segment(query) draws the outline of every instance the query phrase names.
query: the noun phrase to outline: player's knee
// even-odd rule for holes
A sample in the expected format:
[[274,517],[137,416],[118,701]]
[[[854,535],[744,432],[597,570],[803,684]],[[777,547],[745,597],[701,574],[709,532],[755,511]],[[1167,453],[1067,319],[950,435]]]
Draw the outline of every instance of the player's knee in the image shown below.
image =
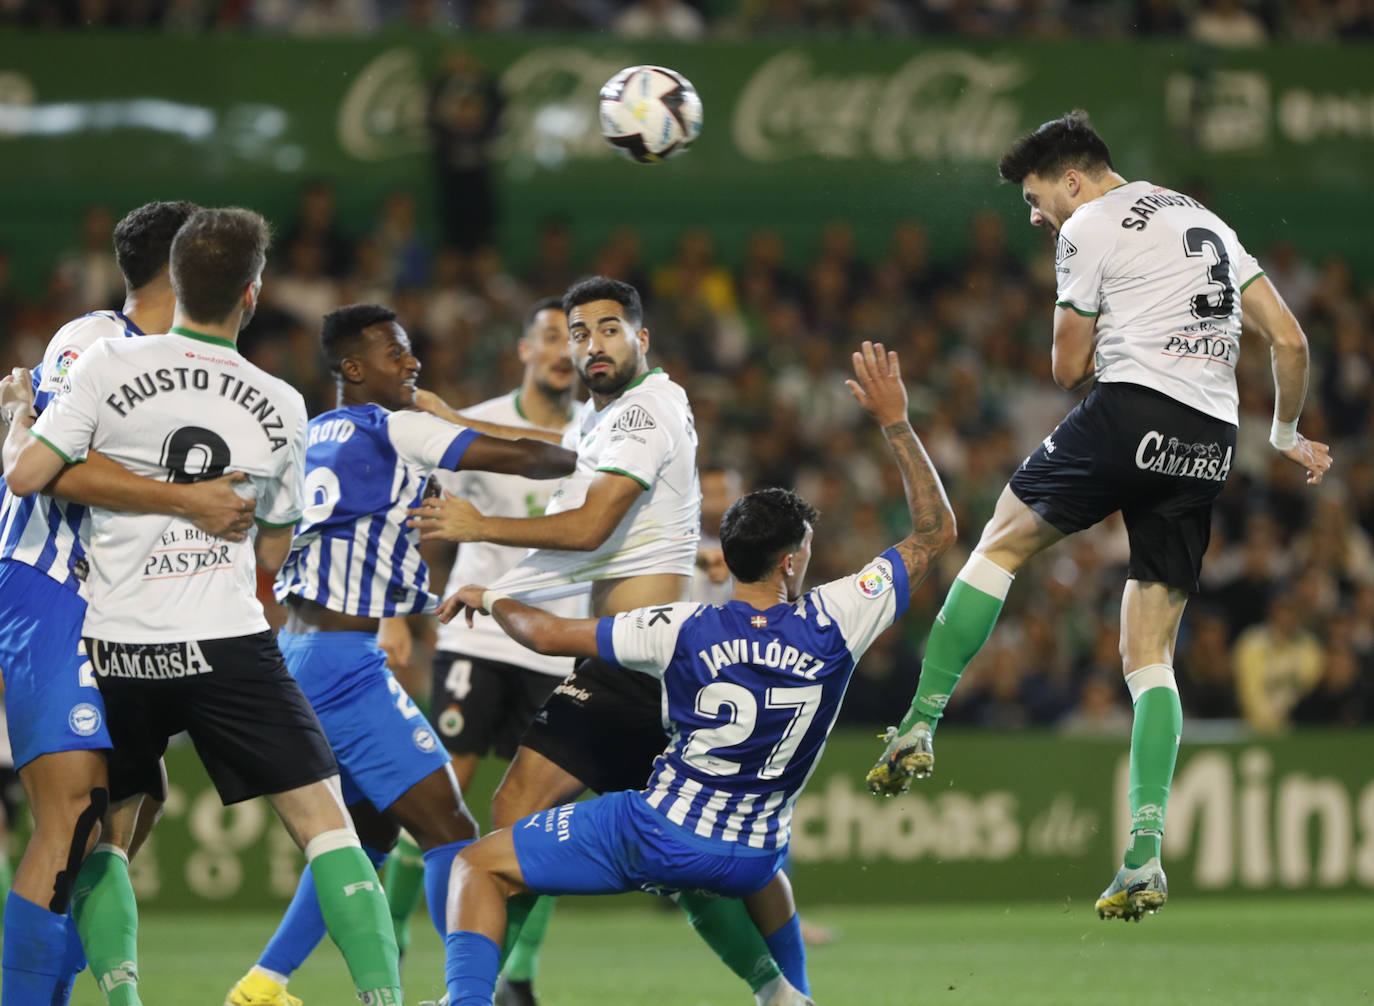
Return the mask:
[[95,787],[87,795],[84,803],[69,820],[67,855],[65,864],[54,879],[53,894],[48,907],[55,914],[65,914],[69,909],[77,875],[88,852],[100,835],[101,822],[109,807],[109,793],[104,787]]

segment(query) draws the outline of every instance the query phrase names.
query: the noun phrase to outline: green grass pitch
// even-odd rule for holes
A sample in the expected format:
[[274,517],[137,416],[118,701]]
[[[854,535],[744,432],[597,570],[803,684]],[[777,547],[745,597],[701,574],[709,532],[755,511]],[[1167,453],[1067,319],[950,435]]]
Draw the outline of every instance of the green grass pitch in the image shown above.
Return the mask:
[[[810,916],[839,932],[837,943],[811,950],[808,963],[818,1006],[1075,1006],[1079,1004],[1287,1006],[1374,1004],[1374,899],[1180,900],[1137,925],[1097,920],[1089,903],[880,907],[816,907]],[[656,910],[645,897],[629,896],[622,907],[592,910],[565,902],[554,917],[538,983],[545,1006],[696,1006],[752,1003],[747,992],[691,933],[680,915]],[[228,987],[252,962],[276,919],[258,915],[170,915],[149,913],[141,929],[143,1000],[150,1006],[219,1006]],[[341,1006],[354,1000],[341,957],[326,943],[294,979],[290,988],[310,1006]],[[442,979],[440,944],[422,911],[414,919],[415,940],[404,966],[408,1004],[431,997]],[[100,1006],[101,1000],[87,973],[72,1000],[78,1006]]]

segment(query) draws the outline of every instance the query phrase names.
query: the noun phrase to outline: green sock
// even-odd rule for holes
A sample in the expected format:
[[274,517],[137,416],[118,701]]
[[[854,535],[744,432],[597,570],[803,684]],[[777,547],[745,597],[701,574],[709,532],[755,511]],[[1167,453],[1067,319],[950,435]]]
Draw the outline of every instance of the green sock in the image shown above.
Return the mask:
[[526,892],[510,897],[507,902],[507,928],[500,955],[500,968],[504,968],[518,942],[524,926],[541,896]]
[[138,911],[129,876],[127,859],[123,851],[109,845],[99,845],[87,858],[77,876],[72,899],[72,911],[91,971],[109,1006],[142,1006],[138,993],[137,952]]
[[532,982],[537,971],[539,951],[545,936],[557,898],[549,896],[540,896],[528,914],[507,958],[504,973],[509,981]]
[[[329,933],[341,951],[362,1001],[377,1006],[390,1006],[401,1002],[397,947],[385,896],[372,865],[358,845],[334,845],[329,838],[352,833],[326,832],[307,846],[307,858],[310,864],[322,913]],[[314,852],[312,847],[322,839],[327,851]]]
[[782,973],[742,901],[695,892],[681,892],[677,902],[685,911],[692,926],[707,944],[735,974],[747,982],[752,991],[756,991]]
[[1133,869],[1160,855],[1167,802],[1181,737],[1182,711],[1172,669],[1166,665],[1156,664],[1139,669],[1126,678],[1134,703],[1134,716],[1130,754],[1129,804],[1132,817],[1132,840],[1124,861],[1127,867]]
[[411,938],[410,922],[423,892],[423,858],[420,848],[404,833],[392,851],[385,866],[384,887],[386,892],[398,951],[403,954],[408,949]]
[[997,620],[1014,576],[978,553],[973,553],[957,576],[932,627],[927,643],[917,690],[910,707],[900,726],[900,732],[905,733],[918,721],[925,721],[934,730],[965,669],[988,639]]

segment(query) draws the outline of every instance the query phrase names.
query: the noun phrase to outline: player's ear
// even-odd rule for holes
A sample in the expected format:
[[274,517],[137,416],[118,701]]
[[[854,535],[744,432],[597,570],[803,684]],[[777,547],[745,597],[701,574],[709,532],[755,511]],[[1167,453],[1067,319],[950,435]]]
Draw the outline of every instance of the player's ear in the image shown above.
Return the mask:
[[636,337],[644,354],[647,354],[650,344],[650,334],[647,328],[642,327],[636,332]]
[[1066,189],[1070,197],[1076,197],[1080,190],[1082,185],[1082,179],[1079,172],[1075,169],[1071,168],[1066,170],[1063,180]]
[[528,363],[533,353],[534,348],[531,339],[527,337],[521,337],[517,343],[517,354],[519,361],[523,364]]
[[363,374],[361,364],[355,359],[351,357],[344,357],[339,364],[339,372],[345,382],[352,384],[360,384],[363,380]]

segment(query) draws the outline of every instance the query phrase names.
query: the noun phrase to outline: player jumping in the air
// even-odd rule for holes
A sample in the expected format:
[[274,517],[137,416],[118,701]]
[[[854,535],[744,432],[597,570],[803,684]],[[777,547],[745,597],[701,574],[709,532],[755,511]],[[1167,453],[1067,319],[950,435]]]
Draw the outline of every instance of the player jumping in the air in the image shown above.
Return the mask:
[[[169,334],[95,342],[71,370],[71,387],[45,410],[6,477],[15,494],[31,494],[95,448],[146,477],[186,483],[234,469],[247,474],[256,500],[257,530],[252,543],[215,541],[183,519],[91,511],[90,600],[84,626],[85,648],[110,717],[110,806],[101,834],[106,865],[126,859],[143,793],[163,797],[165,782],[158,763],[170,736],[186,729],[225,803],[266,795],[309,861],[327,929],[340,947],[362,1001],[377,1006],[401,1003],[396,947],[384,894],[340,800],[338,769],[318,720],[286,667],[256,596],[255,563],[276,570],[286,560],[293,528],[305,510],[306,413],[300,393],[238,355],[236,338],[257,305],[269,239],[267,222],[247,209],[198,210],[177,232],[170,252],[170,277],[178,302]],[[133,931],[129,931],[127,964],[97,977],[111,1006],[137,1002]]]
[[[81,644],[87,575],[88,504],[135,512],[163,512],[195,520],[202,530],[239,539],[251,523],[252,505],[232,490],[240,474],[196,484],[176,484],[135,475],[93,451],[85,464],[67,467],[43,493],[24,498],[0,489],[0,667],[5,683],[9,736],[35,825],[4,907],[4,1004],[66,1003],[75,975],[85,967],[81,940],[98,981],[131,961],[124,935],[135,910],[126,870],[102,854],[83,864],[109,800],[105,751],[110,745],[103,704]],[[115,255],[127,286],[122,311],[97,310],[63,326],[53,337],[32,377],[20,370],[5,386],[0,415],[10,427],[5,450],[8,465],[29,441],[32,417],[69,388],[72,367],[98,340],[130,338],[169,329],[176,303],[168,273],[168,254],[175,233],[198,207],[188,202],[152,202],[129,213],[114,228]],[[98,886],[103,897],[83,900],[73,922],[67,917],[74,890]]]
[[[311,419],[305,465],[306,508],[274,590],[289,614],[279,638],[287,666],[317,713],[340,765],[344,796],[374,865],[383,861],[402,825],[423,849],[426,898],[441,937],[451,860],[478,832],[465,806],[447,752],[390,671],[376,637],[380,618],[435,610],[439,599],[428,591],[428,570],[417,549],[418,533],[405,528],[406,511],[418,504],[432,474],[466,468],[549,480],[572,472],[577,454],[541,439],[501,439],[414,409],[420,365],[393,310],[364,303],[341,308],[324,317],[321,342],[338,386],[338,407]],[[325,934],[308,866],[293,902],[257,964],[231,991],[227,1002],[239,1006],[290,1002],[282,986]]]
[[736,583],[732,599],[719,607],[690,602],[649,606],[601,619],[566,620],[482,587],[465,587],[457,596],[471,608],[487,609],[514,638],[542,652],[590,656],[645,675],[660,688],[672,735],[645,787],[536,813],[471,845],[454,864],[456,897],[451,904],[447,945],[451,1006],[484,1006],[491,1001],[509,896],[521,892],[601,894],[639,889],[690,889],[743,899],[761,931],[770,936],[799,925],[784,872],[793,806],[822,752],[856,663],[875,638],[898,618],[935,558],[955,540],[955,521],[939,480],[907,418],[907,398],[895,355],[867,342],[854,356],[856,397],[882,428],[900,468],[914,531],[856,573],[802,593],[817,513],[789,490],[771,489],[751,493],[730,506],[721,525],[722,548]]
[[1096,376],[1096,386],[1013,474],[971,558],[958,575],[931,630],[916,696],[868,779],[873,791],[890,795],[905,792],[910,780],[932,774],[934,728],[960,676],[991,633],[1015,574],[1028,559],[1054,543],[1121,510],[1131,545],[1121,616],[1121,657],[1134,708],[1130,763],[1131,840],[1120,871],[1095,903],[1100,917],[1134,919],[1163,907],[1168,893],[1160,856],[1167,801],[1181,733],[1182,715],[1172,663],[1176,635],[1189,593],[1195,590],[1209,537],[1211,509],[1233,463],[1237,420],[1236,364],[1243,326],[1270,346],[1277,395],[1270,443],[1307,472],[1309,485],[1319,482],[1331,463],[1327,447],[1296,432],[1308,379],[1307,342],[1298,323],[1230,227],[1193,198],[1143,181],[1129,182],[1114,170],[1108,148],[1080,111],[1046,123],[1014,144],[998,164],[1003,179],[1020,185],[1033,224],[1055,233],[1058,292],[1053,323],[1053,378],[1071,389]]

